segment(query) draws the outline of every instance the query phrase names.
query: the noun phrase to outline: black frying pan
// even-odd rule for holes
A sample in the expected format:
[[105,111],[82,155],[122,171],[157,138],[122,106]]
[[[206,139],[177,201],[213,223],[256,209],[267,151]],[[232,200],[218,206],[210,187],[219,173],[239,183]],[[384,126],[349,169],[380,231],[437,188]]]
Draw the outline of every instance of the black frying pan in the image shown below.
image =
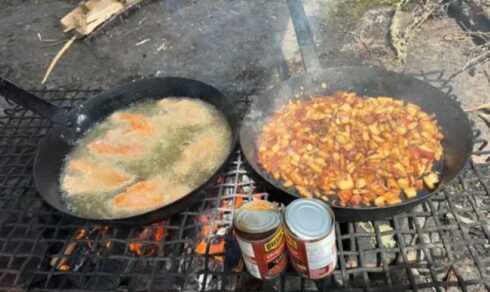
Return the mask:
[[[64,203],[61,196],[59,183],[60,171],[63,164],[63,160],[73,147],[74,142],[95,124],[117,110],[125,108],[135,103],[150,100],[155,100],[171,96],[183,96],[202,100],[213,105],[224,114],[230,126],[232,133],[232,146],[236,143],[238,132],[239,118],[233,105],[221,92],[209,85],[195,80],[173,77],[166,78],[151,78],[121,85],[100,93],[69,112],[64,111],[5,80],[0,78],[0,94],[20,105],[32,110],[42,116],[56,123],[52,130],[41,140],[38,146],[34,164],[34,178],[37,189],[46,202],[60,211],[77,217]],[[135,216],[110,220],[94,220],[102,224],[113,223],[146,224],[172,215],[191,205],[199,199],[202,189],[210,185],[227,162],[225,162],[208,181],[192,192],[171,204],[147,213]],[[232,151],[231,147],[227,156],[229,161]]]
[[[439,188],[455,177],[463,168],[470,157],[473,145],[471,125],[466,115],[457,103],[440,90],[424,82],[405,75],[376,68],[366,67],[344,67],[312,72],[300,77],[291,79],[260,95],[252,104],[242,122],[240,133],[240,141],[243,152],[246,158],[255,171],[267,181],[284,196],[300,197],[294,188],[284,188],[281,182],[274,179],[264,171],[257,161],[257,141],[262,126],[276,111],[280,107],[297,98],[304,100],[317,96],[330,95],[338,91],[351,91],[363,96],[388,96],[417,104],[426,112],[430,114],[434,113],[444,136],[442,143],[444,150],[442,161],[438,168],[442,167],[441,171]],[[359,208],[341,207],[332,206],[336,217],[340,221],[358,221],[380,219],[407,210],[428,199],[430,195],[436,191],[422,190],[415,198],[407,200],[397,205],[372,208],[363,207]],[[326,84],[328,88],[322,88],[322,83]]]

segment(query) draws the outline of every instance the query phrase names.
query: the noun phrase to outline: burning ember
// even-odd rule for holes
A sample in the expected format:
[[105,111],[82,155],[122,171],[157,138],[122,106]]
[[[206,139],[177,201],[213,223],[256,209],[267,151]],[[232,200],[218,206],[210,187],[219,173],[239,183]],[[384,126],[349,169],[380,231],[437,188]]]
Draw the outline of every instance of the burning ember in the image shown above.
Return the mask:
[[[110,240],[111,229],[107,226],[94,226],[89,231],[84,228],[80,228],[75,231],[70,242],[66,246],[62,255],[54,257],[50,260],[50,265],[61,271],[69,271],[71,270],[76,271],[80,269],[89,257],[89,254],[93,254],[100,255],[103,251],[112,247],[112,243]],[[70,256],[73,254],[78,244],[84,242],[87,244],[81,246],[80,256],[78,256],[73,266],[68,264]],[[99,236],[101,237],[97,242],[96,238]]]
[[[232,215],[231,211],[240,208],[244,202],[244,195],[238,193],[233,202],[233,198],[223,199],[220,207],[216,213],[211,215],[206,215],[204,214],[199,217],[199,221],[201,225],[200,232],[200,240],[196,246],[195,253],[202,256],[206,254],[211,255],[216,255],[212,257],[219,262],[224,262],[224,257],[216,254],[224,254],[226,244],[224,239],[218,237],[226,235],[231,227]],[[259,200],[263,198],[265,194],[259,193],[252,196],[253,200]],[[211,221],[215,222],[219,221],[228,223],[226,225],[222,226],[216,223],[211,223]]]
[[[208,251],[208,238],[212,235],[217,234],[220,229],[218,224],[214,223],[212,227],[209,219],[209,216],[205,215],[201,215],[199,219],[201,224],[201,228],[200,232],[201,238],[195,249],[195,252],[200,255],[204,255],[207,253],[210,255],[216,254],[220,254],[224,253],[225,249],[225,243],[224,239],[215,238],[209,240],[210,247]],[[223,256],[216,256],[215,259],[221,262],[223,261]]]
[[[138,255],[151,256],[155,254],[159,251],[159,247],[157,243],[138,243],[141,241],[161,241],[165,236],[165,225],[166,221],[160,221],[162,222],[154,223],[150,227],[145,227],[142,231],[138,232],[135,238],[137,240],[129,242],[129,249]],[[163,255],[163,249],[159,255]]]
[[[77,271],[84,265],[87,259],[91,258],[95,259],[105,251],[112,248],[111,231],[110,227],[106,226],[95,226],[88,230],[85,228],[79,228],[73,233],[72,238],[65,248],[61,256],[56,256],[51,259],[50,265],[55,266],[58,271]],[[163,251],[157,243],[165,238],[165,221],[161,221],[153,224],[136,233],[135,239],[129,242],[129,250],[133,252],[137,255],[150,256],[157,254],[162,257]],[[70,265],[72,255],[76,257],[75,264]],[[78,251],[74,254],[79,244],[81,245]]]

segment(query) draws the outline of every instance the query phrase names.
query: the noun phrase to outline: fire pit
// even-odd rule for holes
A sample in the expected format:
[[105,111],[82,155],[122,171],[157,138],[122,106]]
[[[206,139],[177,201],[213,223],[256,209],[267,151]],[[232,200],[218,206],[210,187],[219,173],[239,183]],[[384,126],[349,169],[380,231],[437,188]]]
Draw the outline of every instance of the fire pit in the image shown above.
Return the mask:
[[[10,106],[0,117],[0,161],[1,165],[0,188],[1,223],[0,228],[0,289],[46,291],[69,289],[88,291],[102,290],[135,291],[149,290],[153,291],[266,290],[290,291],[303,290],[399,290],[414,289],[484,291],[490,286],[490,230],[485,220],[490,216],[490,177],[489,164],[469,164],[459,178],[427,202],[410,211],[385,220],[336,225],[338,256],[337,268],[331,277],[316,283],[300,278],[289,268],[287,272],[274,280],[263,282],[254,279],[244,270],[240,252],[232,231],[231,224],[235,209],[245,202],[256,199],[264,199],[280,203],[284,199],[267,188],[265,183],[254,177],[238,149],[228,170],[221,174],[210,191],[202,194],[202,198],[198,204],[166,220],[146,226],[108,226],[92,225],[62,214],[46,205],[36,193],[31,173],[36,144],[49,127],[49,123],[17,106]],[[36,93],[62,106],[71,107],[83,101],[95,91],[44,91]],[[475,130],[476,155],[488,155],[487,142],[478,138],[480,132]],[[439,76],[427,74],[418,77],[441,86]],[[242,99],[242,105],[246,107],[247,101]]]

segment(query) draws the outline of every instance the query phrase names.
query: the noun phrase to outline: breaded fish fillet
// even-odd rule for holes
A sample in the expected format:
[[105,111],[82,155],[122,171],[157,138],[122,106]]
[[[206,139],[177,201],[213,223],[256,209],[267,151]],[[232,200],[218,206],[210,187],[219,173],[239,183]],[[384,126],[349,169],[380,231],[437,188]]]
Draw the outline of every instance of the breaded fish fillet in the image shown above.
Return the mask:
[[76,194],[87,193],[99,194],[118,190],[132,183],[135,177],[129,174],[122,169],[112,165],[84,159],[80,159],[76,160],[71,160],[67,165],[68,174],[63,177],[61,188],[65,192],[70,195]]
[[111,209],[117,214],[124,214],[129,213],[131,214],[144,212],[144,211],[153,209],[176,200],[191,191],[189,187],[169,182],[169,177],[163,177],[159,176],[159,177],[144,181],[137,182],[126,189],[126,191],[119,194],[110,201]]

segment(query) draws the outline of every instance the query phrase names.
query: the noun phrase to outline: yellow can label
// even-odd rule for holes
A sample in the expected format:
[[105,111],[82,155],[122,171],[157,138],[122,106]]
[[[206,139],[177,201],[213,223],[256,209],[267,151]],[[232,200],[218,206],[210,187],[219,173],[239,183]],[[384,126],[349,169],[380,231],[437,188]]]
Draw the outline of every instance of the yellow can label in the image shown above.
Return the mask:
[[286,240],[289,247],[295,250],[299,249],[298,248],[298,246],[296,240],[293,239],[290,234],[286,231],[285,233],[286,237]]
[[268,252],[278,247],[279,247],[283,240],[284,232],[281,226],[280,228],[272,238],[271,240],[270,240],[264,244],[264,248],[265,252]]

